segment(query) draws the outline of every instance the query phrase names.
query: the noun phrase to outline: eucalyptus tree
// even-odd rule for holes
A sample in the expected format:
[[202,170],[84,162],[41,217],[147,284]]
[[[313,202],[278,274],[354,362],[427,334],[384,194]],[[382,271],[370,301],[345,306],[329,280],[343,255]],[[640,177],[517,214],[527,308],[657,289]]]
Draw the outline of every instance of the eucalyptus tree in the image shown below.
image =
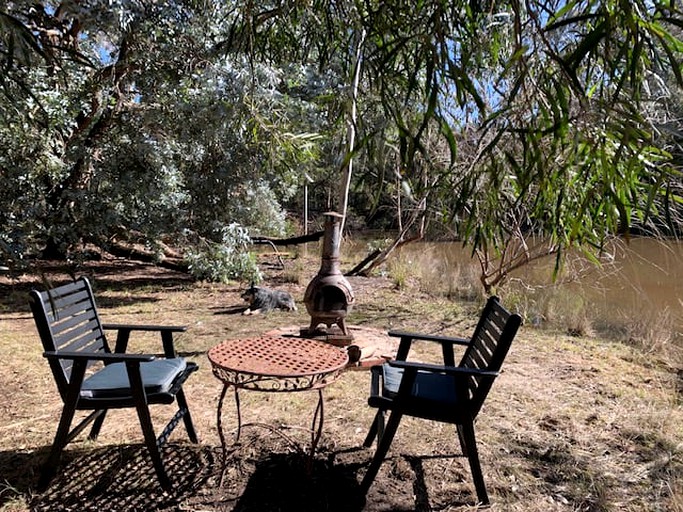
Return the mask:
[[307,83],[306,71],[296,67],[279,69],[249,61],[241,54],[223,52],[216,32],[229,6],[199,2],[150,3],[146,2],[94,2],[85,7],[69,2],[10,2],[0,14],[0,56],[4,72],[0,84],[0,140],[4,141],[0,164],[5,186],[1,192],[3,257],[19,257],[41,246],[44,255],[62,257],[84,242],[106,245],[117,239],[152,244],[171,236],[199,247],[215,244],[226,245],[232,239],[243,253],[247,227],[261,234],[281,234],[286,227],[282,204],[295,192],[297,183],[316,157],[316,136],[301,129],[316,125],[318,113],[305,98],[281,93],[284,81]]

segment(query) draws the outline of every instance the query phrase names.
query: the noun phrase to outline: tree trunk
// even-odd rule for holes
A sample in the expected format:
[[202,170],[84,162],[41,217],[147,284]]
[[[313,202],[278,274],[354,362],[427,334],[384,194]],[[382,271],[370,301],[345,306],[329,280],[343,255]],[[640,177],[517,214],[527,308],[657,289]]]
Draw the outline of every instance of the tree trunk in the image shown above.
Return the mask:
[[62,261],[67,259],[67,253],[66,246],[55,239],[55,238],[51,236],[47,239],[45,247],[41,250],[40,255],[40,259],[49,260],[53,260]]
[[107,246],[107,252],[115,256],[137,261],[152,263],[158,266],[185,273],[188,273],[188,266],[182,258],[172,257],[165,257],[159,260],[158,255],[127,246],[123,244],[110,242]]
[[[80,242],[83,234],[79,229],[80,224],[73,197],[73,192],[86,190],[90,185],[93,171],[92,156],[100,140],[109,130],[124,99],[121,91],[126,89],[121,84],[127,75],[128,67],[128,47],[127,36],[123,35],[117,62],[103,69],[93,78],[94,88],[91,94],[89,108],[79,113],[76,119],[74,132],[63,144],[63,152],[66,156],[73,147],[80,147],[79,155],[73,162],[66,177],[58,183],[47,184],[52,192],[47,195],[46,202],[50,207],[51,215],[46,221],[55,225],[70,226],[72,233],[71,240],[58,240],[53,236],[49,237],[41,255],[47,259],[66,259],[72,246]],[[104,88],[110,81],[109,92],[116,100],[112,103],[107,99],[109,95]]]
[[343,188],[340,194],[340,203],[342,218],[340,229],[340,233],[343,233],[348,207],[349,193],[353,167],[353,158],[355,142],[357,115],[357,105],[358,89],[361,72],[362,56],[362,50],[366,34],[365,30],[363,30],[358,43],[355,62],[353,78],[350,119],[348,123],[348,144],[347,148],[348,162],[344,169],[342,181]]

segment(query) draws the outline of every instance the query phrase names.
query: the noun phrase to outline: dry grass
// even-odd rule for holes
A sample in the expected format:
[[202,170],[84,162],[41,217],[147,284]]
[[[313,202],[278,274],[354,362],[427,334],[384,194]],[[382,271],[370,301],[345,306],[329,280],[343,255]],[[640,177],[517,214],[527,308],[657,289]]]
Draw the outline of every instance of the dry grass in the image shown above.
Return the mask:
[[479,268],[471,262],[454,262],[439,256],[429,248],[423,252],[399,252],[386,263],[388,277],[392,279],[397,289],[416,288],[429,295],[436,296],[443,296],[456,300],[476,301],[483,298],[482,286],[479,277]]
[[[221,387],[211,373],[205,352],[222,339],[256,334],[277,327],[307,324],[306,312],[275,312],[263,317],[241,317],[238,285],[197,284],[151,267],[118,264],[91,268],[104,321],[118,322],[187,324],[190,331],[177,338],[177,348],[199,363],[201,370],[185,386],[202,445],[194,452],[183,441],[182,429],[174,435],[173,457],[179,459],[175,477],[187,483],[182,494],[170,497],[145,487],[146,502],[129,490],[138,485],[123,478],[114,491],[103,487],[90,494],[60,486],[43,495],[35,493],[36,471],[52,439],[61,405],[42,355],[25,299],[28,283],[2,283],[0,350],[4,361],[1,384],[4,391],[0,408],[0,510],[200,510],[272,510],[275,502],[283,510],[354,510],[346,501],[362,475],[373,451],[359,449],[373,415],[365,403],[369,378],[366,371],[351,371],[325,390],[325,428],[311,481],[290,461],[291,448],[261,429],[246,429],[245,441],[231,459],[222,489],[218,485],[219,464],[216,407]],[[477,423],[480,454],[493,505],[490,510],[529,512],[566,511],[683,512],[683,411],[676,373],[636,347],[597,338],[590,339],[535,329],[529,324],[522,329]],[[458,456],[458,443],[451,426],[406,419],[400,428],[390,454],[370,492],[365,510],[476,510],[467,461]],[[397,290],[389,278],[352,278],[357,304],[349,322],[383,330],[394,327],[449,334],[468,334],[476,321],[480,303],[449,301],[408,285]],[[115,454],[128,454],[128,460],[138,460],[132,451],[141,438],[136,417],[128,411],[111,413],[96,444],[80,440],[71,445],[64,467],[83,487],[89,478],[105,478]],[[307,426],[315,406],[314,393],[285,394],[242,393],[243,420],[290,426],[287,433],[305,446],[308,436],[298,428]],[[297,267],[298,280],[273,271],[267,285],[288,290],[300,301],[308,279],[317,271],[317,264]],[[141,337],[134,348],[149,350],[157,345],[156,339]],[[229,428],[235,417],[226,403],[225,421]],[[423,360],[436,356],[426,347],[418,353]],[[144,456],[130,475],[147,466]],[[326,499],[309,497],[314,486]],[[166,416],[163,409],[154,411],[156,419]]]

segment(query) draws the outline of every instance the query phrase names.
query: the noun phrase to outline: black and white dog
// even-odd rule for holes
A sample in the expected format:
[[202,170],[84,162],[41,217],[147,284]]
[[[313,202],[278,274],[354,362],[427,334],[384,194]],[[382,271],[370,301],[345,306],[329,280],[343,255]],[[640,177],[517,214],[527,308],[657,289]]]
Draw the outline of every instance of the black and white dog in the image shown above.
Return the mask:
[[266,313],[274,309],[280,309],[290,311],[296,311],[297,307],[291,294],[285,291],[273,290],[263,287],[257,287],[252,283],[250,287],[242,293],[241,298],[248,302],[250,306],[242,313],[245,315],[253,315],[262,313]]

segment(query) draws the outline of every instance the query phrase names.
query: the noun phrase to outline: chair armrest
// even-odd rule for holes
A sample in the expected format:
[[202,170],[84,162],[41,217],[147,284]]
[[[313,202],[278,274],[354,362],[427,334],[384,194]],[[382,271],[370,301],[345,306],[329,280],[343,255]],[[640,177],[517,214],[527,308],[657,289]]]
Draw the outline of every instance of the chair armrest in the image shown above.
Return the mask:
[[111,324],[103,324],[102,328],[106,330],[123,330],[132,331],[171,332],[184,332],[187,330],[187,326],[176,326],[133,324]]
[[394,337],[409,338],[415,340],[433,341],[434,342],[462,345],[468,345],[471,341],[468,339],[457,337],[451,337],[425,334],[396,330],[388,331],[388,335]]
[[388,361],[387,364],[393,367],[405,369],[415,369],[419,371],[423,371],[453,375],[475,376],[493,378],[497,377],[500,373],[496,371],[490,371],[464,367],[438,365],[427,363],[399,361]]
[[[498,374],[498,372],[492,371],[487,371],[464,367],[438,365],[426,363],[398,361],[390,361],[384,364],[402,371],[398,388],[395,393],[396,400],[404,400],[409,399],[415,391],[414,386],[420,374],[427,379],[425,383],[429,383],[429,378],[425,374],[435,374],[452,377],[455,387],[455,393],[462,400],[469,400],[471,385],[471,379],[473,378],[478,381],[480,386],[486,381],[485,387],[489,387]],[[427,384],[428,389],[432,384]]]
[[104,362],[107,364],[115,362],[147,362],[156,359],[156,356],[148,354],[129,354],[107,353],[104,352],[98,353],[59,351],[61,352],[49,351],[43,353],[43,356],[49,359],[51,358],[55,359],[80,360],[88,361],[89,360],[99,360]]
[[102,324],[103,329],[110,330],[118,330],[114,352],[119,353],[126,353],[131,331],[160,332],[164,351],[164,356],[168,358],[176,357],[176,354],[173,341],[173,332],[186,332],[187,326],[171,326],[157,325],[135,324],[110,324]]
[[444,365],[455,366],[455,360],[453,346],[458,345],[466,346],[470,344],[470,339],[425,334],[396,330],[388,331],[388,336],[399,337],[400,339],[399,347],[396,356],[396,360],[407,360],[408,356],[413,340],[436,342],[440,344],[443,356]]

